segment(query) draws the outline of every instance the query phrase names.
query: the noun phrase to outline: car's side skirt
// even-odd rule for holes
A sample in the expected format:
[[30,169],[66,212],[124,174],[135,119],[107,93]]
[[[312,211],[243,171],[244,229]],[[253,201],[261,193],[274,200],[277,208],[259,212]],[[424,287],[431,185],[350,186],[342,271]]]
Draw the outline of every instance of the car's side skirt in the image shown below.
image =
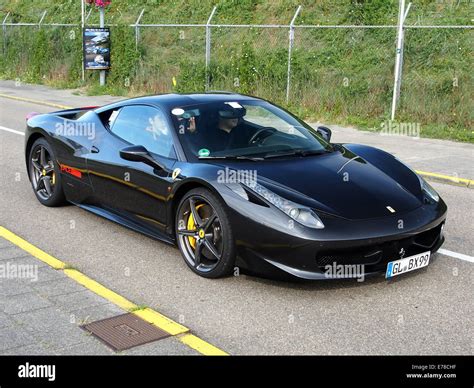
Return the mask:
[[104,208],[92,205],[73,203],[75,205],[83,209],[93,213],[107,219],[129,228],[140,233],[168,244],[175,245],[175,241],[169,236],[156,230],[154,230],[144,225],[125,216]]

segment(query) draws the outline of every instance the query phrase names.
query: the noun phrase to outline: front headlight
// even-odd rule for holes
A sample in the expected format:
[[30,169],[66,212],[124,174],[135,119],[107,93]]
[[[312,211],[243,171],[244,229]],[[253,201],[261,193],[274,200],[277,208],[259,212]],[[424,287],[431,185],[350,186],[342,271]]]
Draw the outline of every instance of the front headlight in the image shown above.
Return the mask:
[[259,184],[255,182],[248,184],[241,182],[248,188],[269,202],[282,211],[294,220],[303,225],[311,228],[320,229],[324,228],[324,225],[316,213],[312,209],[295,203],[282,197]]
[[436,202],[439,202],[439,196],[438,194],[432,186],[428,184],[424,178],[419,175],[418,175],[420,182],[421,188],[423,192],[424,193],[431,199]]

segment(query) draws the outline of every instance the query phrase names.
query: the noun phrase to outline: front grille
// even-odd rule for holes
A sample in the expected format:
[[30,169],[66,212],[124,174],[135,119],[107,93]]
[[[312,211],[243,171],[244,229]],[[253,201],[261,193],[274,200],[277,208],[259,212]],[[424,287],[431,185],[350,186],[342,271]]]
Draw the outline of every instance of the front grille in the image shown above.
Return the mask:
[[340,265],[359,264],[373,265],[377,263],[381,260],[383,252],[380,249],[373,252],[368,253],[346,252],[338,252],[323,254],[318,255],[317,260],[318,267],[324,267],[327,265],[332,265],[335,263]]
[[440,237],[441,233],[441,229],[442,225],[440,225],[435,228],[431,229],[416,236],[415,235],[414,243],[417,245],[428,249],[433,247],[436,243]]
[[319,252],[316,256],[316,262],[319,269],[324,272],[326,265],[366,265],[368,272],[377,271],[383,269],[388,262],[399,259],[402,248],[404,252],[403,256],[406,257],[420,253],[427,250],[431,250],[439,241],[441,234],[441,225],[436,227],[412,237],[387,242],[362,248],[332,250]]

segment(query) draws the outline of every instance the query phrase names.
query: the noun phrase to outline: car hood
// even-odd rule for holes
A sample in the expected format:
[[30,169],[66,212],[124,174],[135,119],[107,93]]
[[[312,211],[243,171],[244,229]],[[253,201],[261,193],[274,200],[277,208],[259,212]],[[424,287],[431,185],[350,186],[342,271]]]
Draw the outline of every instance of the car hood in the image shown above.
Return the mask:
[[[257,177],[257,181],[283,197],[323,212],[350,219],[363,219],[383,217],[413,210],[421,206],[423,202],[396,180],[383,171],[348,149],[343,152],[336,151],[326,154],[302,157],[293,157],[268,160],[260,162],[234,161],[220,161],[219,164],[234,170],[244,170],[253,172]],[[405,165],[399,165],[405,170]]]

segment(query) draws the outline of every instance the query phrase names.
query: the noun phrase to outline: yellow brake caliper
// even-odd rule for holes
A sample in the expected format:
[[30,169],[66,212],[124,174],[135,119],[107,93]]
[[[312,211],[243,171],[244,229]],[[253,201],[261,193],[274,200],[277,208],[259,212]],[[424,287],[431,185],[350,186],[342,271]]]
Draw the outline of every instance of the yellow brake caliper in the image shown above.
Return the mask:
[[[196,230],[196,226],[192,212],[190,212],[187,223],[187,229],[190,230]],[[194,250],[196,247],[196,239],[193,237],[188,237],[190,245],[191,245]],[[205,204],[200,204],[196,206],[196,210],[200,210],[198,209],[204,205]]]

